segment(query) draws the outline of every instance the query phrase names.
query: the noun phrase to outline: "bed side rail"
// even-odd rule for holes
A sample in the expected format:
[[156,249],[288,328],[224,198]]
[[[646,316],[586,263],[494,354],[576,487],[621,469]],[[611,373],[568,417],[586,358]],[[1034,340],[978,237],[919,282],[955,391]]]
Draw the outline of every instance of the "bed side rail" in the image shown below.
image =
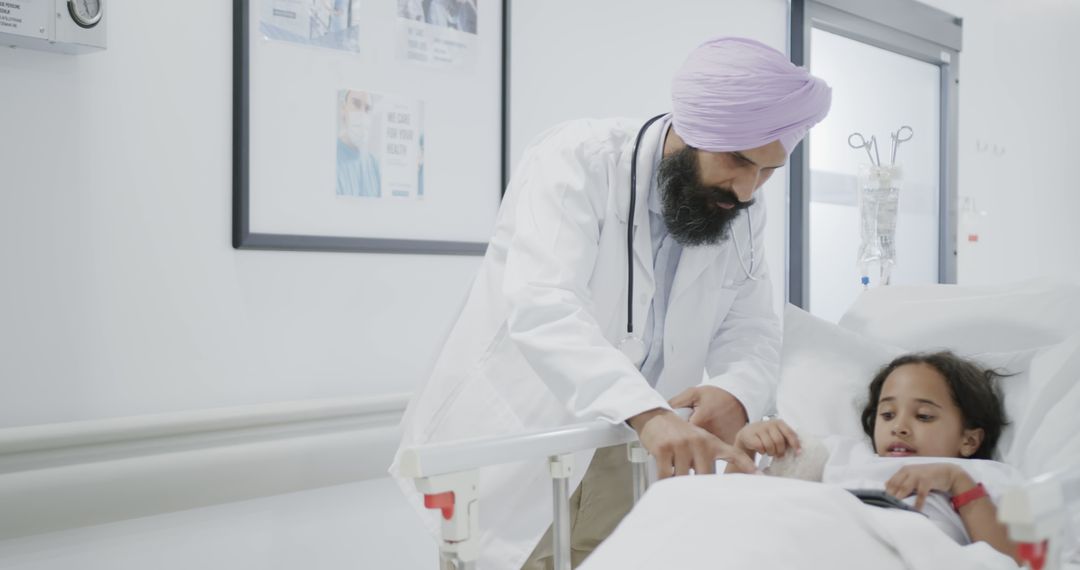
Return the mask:
[[440,564],[447,562],[460,569],[472,569],[478,557],[478,469],[486,466],[542,458],[546,457],[552,479],[554,520],[552,532],[555,570],[570,570],[569,481],[574,469],[572,453],[580,451],[625,444],[633,471],[634,501],[639,498],[647,486],[647,467],[648,454],[638,441],[636,433],[626,425],[596,421],[511,435],[423,445],[404,449],[399,462],[401,474],[413,479],[418,490],[423,494],[426,508],[441,509],[442,519],[440,547]]

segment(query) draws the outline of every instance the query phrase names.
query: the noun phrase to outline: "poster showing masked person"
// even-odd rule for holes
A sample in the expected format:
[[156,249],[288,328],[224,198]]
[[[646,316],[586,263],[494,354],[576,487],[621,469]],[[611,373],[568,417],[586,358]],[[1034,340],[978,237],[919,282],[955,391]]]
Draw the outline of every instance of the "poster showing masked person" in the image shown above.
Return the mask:
[[379,198],[419,198],[423,196],[423,102],[360,90],[339,90],[337,107],[338,127],[337,131],[336,192],[337,196]]
[[406,61],[445,67],[457,67],[471,64],[474,60],[476,48],[478,0],[398,0],[399,38],[399,57]]
[[263,3],[260,30],[267,39],[310,45],[355,52],[360,51],[360,0],[268,0]]

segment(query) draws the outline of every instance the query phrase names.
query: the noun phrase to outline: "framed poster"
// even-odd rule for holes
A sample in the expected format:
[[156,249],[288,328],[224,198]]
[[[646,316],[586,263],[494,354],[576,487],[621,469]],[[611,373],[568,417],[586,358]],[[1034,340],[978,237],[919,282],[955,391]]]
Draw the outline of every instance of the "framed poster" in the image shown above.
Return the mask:
[[233,246],[239,249],[262,249],[482,255],[493,228],[504,179],[504,71],[503,2],[491,0],[353,0],[234,0],[234,75]]

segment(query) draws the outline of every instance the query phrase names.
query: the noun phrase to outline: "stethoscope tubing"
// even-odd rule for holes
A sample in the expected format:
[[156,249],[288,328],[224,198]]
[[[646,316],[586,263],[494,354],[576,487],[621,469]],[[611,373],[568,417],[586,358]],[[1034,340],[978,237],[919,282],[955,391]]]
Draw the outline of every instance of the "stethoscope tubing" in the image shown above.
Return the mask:
[[634,279],[633,258],[634,216],[636,209],[637,162],[641,141],[648,128],[654,123],[669,113],[664,113],[653,117],[644,123],[637,134],[631,160],[630,195],[627,229],[628,295],[627,296],[627,327],[626,331],[628,335],[633,335],[633,324],[632,320],[633,310],[633,283]]

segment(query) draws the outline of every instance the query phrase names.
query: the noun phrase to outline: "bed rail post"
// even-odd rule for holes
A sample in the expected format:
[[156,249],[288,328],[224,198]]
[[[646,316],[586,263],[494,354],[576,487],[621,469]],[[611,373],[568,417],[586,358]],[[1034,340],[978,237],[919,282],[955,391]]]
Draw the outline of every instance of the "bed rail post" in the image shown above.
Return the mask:
[[633,501],[636,504],[647,489],[648,483],[647,462],[649,458],[649,454],[639,441],[636,440],[627,444],[627,449],[628,459],[631,465],[632,471]]
[[552,530],[553,556],[559,570],[570,570],[570,514],[569,509],[570,477],[573,472],[573,453],[626,444],[636,439],[636,433],[626,425],[598,420],[548,429],[454,441],[447,441],[406,447],[399,452],[397,472],[400,477],[411,479],[424,497],[425,506],[442,510],[443,516],[440,543],[440,560],[454,563],[456,568],[472,568],[479,557],[480,528],[477,523],[478,471],[492,465],[547,458],[553,486],[554,522]]
[[1053,539],[1058,536],[1064,525],[1066,501],[1062,482],[1053,476],[1041,476],[1022,486],[1008,490],[1003,496],[998,511],[998,519],[1008,527],[1008,533],[1011,539],[1018,543],[1018,553],[1032,570],[1057,567],[1060,549]]
[[571,570],[570,515],[570,500],[569,480],[573,470],[573,455],[569,454],[549,456],[549,466],[553,484],[553,526],[552,531],[554,566],[554,570]]

